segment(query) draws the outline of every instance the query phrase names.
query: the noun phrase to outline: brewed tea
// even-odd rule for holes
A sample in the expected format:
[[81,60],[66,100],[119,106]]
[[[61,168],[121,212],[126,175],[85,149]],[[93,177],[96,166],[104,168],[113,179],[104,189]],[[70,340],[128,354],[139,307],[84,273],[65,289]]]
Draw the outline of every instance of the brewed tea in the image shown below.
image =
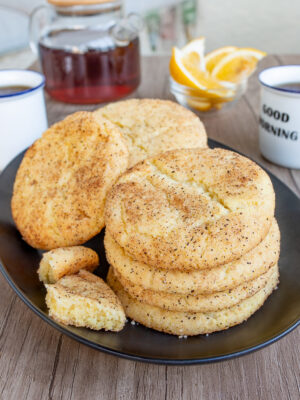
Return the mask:
[[95,30],[83,29],[69,31],[65,30],[53,31],[39,41],[39,49],[42,67],[46,78],[46,90],[53,98],[65,102],[81,104],[107,102],[124,97],[136,89],[140,81],[139,41],[138,37],[130,41],[117,45],[109,35],[105,32]]
[[15,94],[21,92],[26,91],[32,88],[30,86],[12,85],[8,85],[10,86],[6,86],[0,87],[0,96],[5,96]]
[[293,82],[289,83],[283,83],[279,85],[275,86],[278,88],[283,89],[294,92],[299,92],[300,94],[300,82]]

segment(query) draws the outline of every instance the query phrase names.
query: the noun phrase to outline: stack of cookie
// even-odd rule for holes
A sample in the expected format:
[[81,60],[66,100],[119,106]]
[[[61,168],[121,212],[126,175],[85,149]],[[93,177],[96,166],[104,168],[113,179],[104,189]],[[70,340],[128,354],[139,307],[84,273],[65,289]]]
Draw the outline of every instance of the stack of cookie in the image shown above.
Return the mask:
[[129,317],[150,328],[176,335],[192,335],[208,333],[225,329],[242,322],[252,315],[264,302],[278,283],[278,265],[280,234],[274,215],[275,199],[272,184],[267,174],[258,166],[248,159],[230,151],[219,149],[182,149],[168,152],[141,162],[121,176],[110,192],[106,202],[105,213],[106,232],[105,237],[105,246],[107,258],[111,266],[108,276],[108,282],[120,299]]

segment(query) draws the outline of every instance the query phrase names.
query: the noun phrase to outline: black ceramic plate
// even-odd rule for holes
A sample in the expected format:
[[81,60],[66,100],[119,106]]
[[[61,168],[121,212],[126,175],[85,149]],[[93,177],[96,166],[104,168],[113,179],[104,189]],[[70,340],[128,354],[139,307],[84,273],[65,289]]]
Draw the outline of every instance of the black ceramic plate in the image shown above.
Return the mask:
[[[201,335],[184,339],[165,334],[137,325],[127,324],[121,333],[95,332],[87,329],[71,327],[56,323],[48,317],[45,301],[45,289],[38,279],[36,271],[42,254],[25,243],[16,229],[11,216],[10,205],[13,183],[17,169],[22,159],[23,153],[10,163],[0,176],[0,250],[1,270],[8,282],[18,295],[34,312],[51,325],[76,340],[101,351],[127,358],[142,361],[166,364],[196,364],[223,360],[242,355],[261,348],[279,339],[289,332],[299,324],[300,312],[300,200],[282,183],[278,179],[271,175],[276,194],[277,201],[276,214],[282,235],[280,263],[280,284],[278,290],[274,292],[261,309],[257,312],[246,322],[231,329],[206,336]],[[104,277],[107,271],[107,264],[104,253],[102,233],[86,244],[100,253],[101,260],[101,268],[95,272]],[[226,147],[215,142],[210,141],[211,147]]]

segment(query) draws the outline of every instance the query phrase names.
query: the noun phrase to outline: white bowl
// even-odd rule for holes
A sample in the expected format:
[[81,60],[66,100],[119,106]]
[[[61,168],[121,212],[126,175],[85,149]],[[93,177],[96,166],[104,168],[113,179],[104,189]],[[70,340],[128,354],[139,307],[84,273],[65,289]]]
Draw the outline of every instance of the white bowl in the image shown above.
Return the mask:
[[[222,89],[218,89],[218,97],[215,90],[206,90],[204,93],[198,90],[181,84],[176,82],[171,76],[169,81],[170,85],[170,90],[178,102],[185,107],[190,109],[198,115],[203,115],[212,114],[228,108],[237,102],[245,92],[247,87],[247,78],[240,83],[232,86],[232,88],[223,90],[224,94],[222,94]],[[231,94],[229,95],[229,89]]]

